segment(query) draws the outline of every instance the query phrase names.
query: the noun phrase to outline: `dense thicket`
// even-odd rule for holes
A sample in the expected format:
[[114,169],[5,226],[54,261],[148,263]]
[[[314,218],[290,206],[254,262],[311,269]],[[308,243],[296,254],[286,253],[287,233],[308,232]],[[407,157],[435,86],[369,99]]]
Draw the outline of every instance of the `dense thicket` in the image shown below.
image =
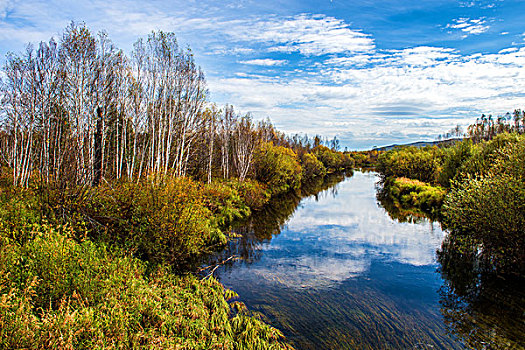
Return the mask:
[[393,200],[393,203],[399,207],[408,208],[417,208],[431,215],[437,212],[441,206],[445,196],[445,191],[440,186],[433,186],[418,180],[410,179],[403,177],[395,177],[387,180],[383,185],[385,193],[381,193],[380,196],[387,196]]
[[377,168],[384,178],[395,177],[405,177],[449,188],[453,180],[460,180],[478,175],[485,175],[495,164],[501,156],[501,152],[506,146],[522,142],[524,136],[514,133],[501,133],[489,141],[482,141],[475,143],[470,139],[459,141],[449,147],[402,147],[382,153],[378,158]]
[[444,204],[444,222],[457,236],[468,237],[481,245],[483,258],[493,262],[497,269],[501,272],[525,272],[525,138],[521,137],[517,142],[508,143],[498,147],[496,152],[489,158],[491,165],[482,175],[474,176],[468,176],[464,180],[454,182],[451,190]]
[[133,257],[128,257],[85,239],[77,239],[83,233],[68,226],[51,226],[28,221],[20,226],[16,235],[6,227],[5,218],[0,217],[0,349],[130,349],[145,348],[168,349],[289,349],[282,341],[282,334],[250,314],[241,303],[229,305],[226,300],[234,296],[233,292],[226,290],[215,279],[199,280],[191,275],[177,277],[160,267],[148,273],[144,263]]
[[412,147],[405,147],[389,151],[381,154],[378,159],[377,169],[384,177],[403,177],[415,179],[425,182],[435,182],[439,174],[438,173],[443,156],[443,151],[436,147],[427,147],[422,148]]
[[[419,190],[412,190],[406,185],[399,185],[410,182],[399,178],[405,177],[426,182],[434,186],[433,193],[441,186],[449,189],[444,201],[433,201],[434,210],[441,210],[443,224],[450,229],[455,240],[463,243],[467,246],[475,246],[479,248],[479,258],[486,262],[485,266],[489,266],[499,272],[523,274],[525,270],[525,137],[516,132],[508,133],[503,131],[508,130],[523,131],[522,112],[515,111],[515,124],[502,129],[501,133],[495,131],[487,141],[476,138],[463,140],[450,147],[444,148],[431,147],[419,148],[412,147],[397,149],[383,153],[378,160],[378,169],[383,174],[388,193],[400,196],[399,201],[408,205],[418,204],[417,200],[421,194]],[[479,122],[468,130],[485,130]]]

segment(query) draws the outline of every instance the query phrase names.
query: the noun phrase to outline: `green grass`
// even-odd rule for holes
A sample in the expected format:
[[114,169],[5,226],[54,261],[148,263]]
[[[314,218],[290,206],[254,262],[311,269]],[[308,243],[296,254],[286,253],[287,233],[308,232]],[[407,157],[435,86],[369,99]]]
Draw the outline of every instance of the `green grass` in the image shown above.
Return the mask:
[[234,295],[214,279],[198,279],[192,275],[175,276],[162,266],[157,266],[154,271],[147,273],[146,264],[135,258],[123,255],[86,239],[80,241],[74,238],[80,235],[69,226],[53,226],[46,224],[32,224],[27,230],[25,242],[21,243],[7,230],[1,220],[0,232],[0,348],[19,349],[39,349],[46,348],[69,349],[132,349],[145,348],[178,349],[282,349],[289,348],[282,340],[282,334],[248,313],[243,306],[235,303],[232,309],[226,300]]

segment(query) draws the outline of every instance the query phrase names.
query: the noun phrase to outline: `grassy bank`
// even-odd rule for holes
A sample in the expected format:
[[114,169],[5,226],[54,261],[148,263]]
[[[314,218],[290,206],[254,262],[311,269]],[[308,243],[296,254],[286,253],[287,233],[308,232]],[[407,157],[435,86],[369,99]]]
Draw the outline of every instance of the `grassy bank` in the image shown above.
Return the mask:
[[435,214],[441,206],[445,195],[444,189],[439,186],[433,186],[418,180],[410,179],[403,177],[391,178],[386,181],[384,185],[386,193],[392,198],[396,206],[400,208],[417,208],[430,215]]
[[2,219],[0,223],[0,348],[17,349],[38,349],[47,348],[70,349],[153,348],[174,349],[221,349],[288,348],[282,341],[281,333],[250,315],[242,305],[229,305],[226,300],[234,295],[213,279],[199,280],[191,275],[175,276],[166,267],[159,265],[149,272],[146,263],[100,244],[95,244],[88,239],[79,239],[84,233],[69,226],[29,223],[19,230],[15,236]]
[[202,279],[191,273],[202,256],[221,248],[229,239],[229,228],[232,223],[261,209],[273,198],[285,198],[288,192],[300,192],[314,182],[322,181],[327,172],[322,171],[325,165],[307,152],[303,160],[290,149],[269,144],[260,150],[255,161],[254,179],[214,179],[210,184],[184,177],[146,177],[137,181],[108,181],[96,187],[86,186],[55,187],[34,181],[26,188],[12,185],[10,177],[5,175],[0,180],[0,348],[27,349],[51,348],[70,349],[137,348],[210,349],[290,349],[280,332],[250,313],[241,303],[227,301],[236,293],[224,289],[213,277]]

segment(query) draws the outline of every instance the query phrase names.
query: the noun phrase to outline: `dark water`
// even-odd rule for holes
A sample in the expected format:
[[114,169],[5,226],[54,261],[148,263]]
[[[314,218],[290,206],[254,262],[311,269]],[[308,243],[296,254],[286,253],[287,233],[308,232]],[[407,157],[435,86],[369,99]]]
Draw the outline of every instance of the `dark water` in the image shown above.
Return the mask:
[[[375,185],[378,179],[374,173],[356,172],[351,178],[333,177],[326,182],[305,190],[303,194],[279,199],[266,210],[254,216],[236,230],[243,235],[223,253],[223,258],[233,255],[243,258],[218,270],[216,274],[225,286],[236,291],[249,309],[262,313],[267,321],[282,330],[297,349],[432,349],[481,348],[521,348],[523,337],[523,295],[511,296],[511,303],[503,305],[512,312],[507,318],[510,324],[494,331],[494,325],[502,322],[488,318],[487,324],[480,328],[476,325],[480,318],[468,308],[479,295],[475,289],[480,286],[477,274],[466,274],[472,279],[467,283],[464,276],[454,283],[454,267],[462,264],[446,254],[446,269],[442,268],[436,254],[446,236],[438,224],[417,216],[388,212],[377,202]],[[458,293],[464,282],[467,293]],[[477,330],[479,334],[471,341],[470,337]],[[466,263],[463,272],[473,266]],[[320,189],[324,190],[315,195],[310,195]],[[497,335],[485,337],[486,332]]]

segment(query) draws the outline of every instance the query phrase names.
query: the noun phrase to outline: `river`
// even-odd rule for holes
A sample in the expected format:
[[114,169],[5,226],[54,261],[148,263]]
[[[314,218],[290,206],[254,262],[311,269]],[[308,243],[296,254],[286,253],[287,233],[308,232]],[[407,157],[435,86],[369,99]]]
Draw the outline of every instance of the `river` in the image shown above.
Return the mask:
[[[240,300],[251,310],[261,313],[266,321],[283,331],[288,340],[298,349],[461,349],[470,344],[461,333],[456,332],[445,303],[450,294],[447,281],[443,279],[436,253],[446,236],[439,224],[424,218],[405,220],[393,219],[376,198],[377,173],[356,171],[353,176],[336,178],[320,187],[324,190],[318,193],[313,188],[302,195],[277,201],[265,211],[257,214],[237,229],[241,236],[223,253],[224,257],[234,255],[241,259],[218,269],[216,274],[221,283],[237,292]],[[519,323],[510,327],[521,327]]]

